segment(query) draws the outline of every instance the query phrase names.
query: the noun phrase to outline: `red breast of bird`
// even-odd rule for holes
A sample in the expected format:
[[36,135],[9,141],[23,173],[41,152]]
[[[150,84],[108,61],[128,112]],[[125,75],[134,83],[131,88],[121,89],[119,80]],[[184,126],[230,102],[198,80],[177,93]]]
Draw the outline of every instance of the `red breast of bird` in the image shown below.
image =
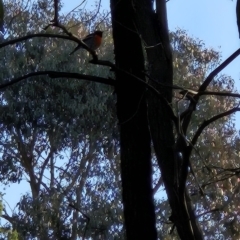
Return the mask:
[[[84,38],[82,40],[88,47],[95,51],[95,50],[99,48],[102,42],[102,36],[103,32],[101,31],[96,31],[93,33],[88,35]],[[83,46],[79,45],[69,54],[71,55],[78,50],[82,48],[82,47]]]

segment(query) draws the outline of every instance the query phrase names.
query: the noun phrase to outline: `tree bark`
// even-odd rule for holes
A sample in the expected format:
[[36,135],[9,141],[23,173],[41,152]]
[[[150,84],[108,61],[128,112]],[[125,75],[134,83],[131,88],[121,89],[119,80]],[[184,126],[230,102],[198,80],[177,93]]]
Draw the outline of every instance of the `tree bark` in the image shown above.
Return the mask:
[[[175,142],[172,117],[169,113],[169,105],[171,108],[172,96],[172,90],[164,85],[171,86],[173,82],[173,76],[172,55],[168,32],[166,5],[166,0],[156,0],[156,9],[154,9],[152,0],[135,0],[133,5],[135,6],[136,19],[135,20],[138,30],[142,37],[144,42],[148,61],[148,67],[147,72],[154,81],[150,80],[150,84],[156,88],[161,94],[165,101],[150,92],[148,96],[148,117],[151,136],[164,184],[165,184],[166,190],[172,213],[171,219],[176,227],[180,238],[183,239],[196,239],[200,240],[203,239],[202,233],[197,222],[192,205],[186,203],[186,197],[189,201],[188,193],[183,189],[181,197],[178,178],[180,168],[175,167],[179,164],[176,157],[176,146],[178,143],[178,139]],[[187,146],[185,146],[184,151],[186,151]],[[178,132],[179,128],[175,131]],[[157,82],[161,84],[156,84]]]
[[145,87],[137,82],[135,76],[144,79],[144,58],[141,40],[137,31],[134,20],[134,7],[131,1],[127,0],[111,0],[112,23],[116,65],[119,70],[116,73],[117,87],[116,85],[117,103],[117,113],[119,121],[120,131],[121,161],[121,167],[122,189],[126,235],[127,240],[146,239],[157,239],[154,205],[153,201],[152,180],[151,151],[151,142],[148,126],[146,100],[146,91]]

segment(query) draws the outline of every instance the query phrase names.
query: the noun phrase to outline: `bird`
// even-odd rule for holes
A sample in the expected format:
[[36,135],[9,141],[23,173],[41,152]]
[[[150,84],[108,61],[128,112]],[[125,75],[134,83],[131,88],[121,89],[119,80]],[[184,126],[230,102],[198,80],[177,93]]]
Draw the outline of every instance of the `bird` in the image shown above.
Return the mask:
[[239,38],[240,36],[240,0],[237,0],[236,9],[237,22],[239,34]]
[[[100,47],[102,40],[102,36],[103,32],[98,30],[96,31],[95,32],[88,35],[81,40],[90,48],[95,51],[97,49]],[[82,45],[78,45],[69,55],[71,55],[75,52],[81,48],[82,48]]]

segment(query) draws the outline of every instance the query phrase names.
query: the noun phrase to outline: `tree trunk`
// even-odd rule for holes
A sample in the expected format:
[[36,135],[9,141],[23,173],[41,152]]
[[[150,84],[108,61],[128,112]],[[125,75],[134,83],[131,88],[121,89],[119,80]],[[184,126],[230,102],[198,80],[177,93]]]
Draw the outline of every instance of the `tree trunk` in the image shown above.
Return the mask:
[[121,168],[122,188],[126,236],[128,240],[144,239],[153,240],[157,239],[155,223],[155,214],[153,201],[152,184],[151,147],[150,149],[151,142],[147,118],[146,95],[146,91],[145,87],[137,82],[135,76],[144,79],[143,70],[144,72],[144,59],[142,45],[134,21],[134,12],[132,2],[128,0],[111,0],[112,22],[115,51],[116,65],[119,70],[116,71],[116,75],[117,85],[116,89],[117,99],[117,112],[119,121],[120,131],[121,161]]
[[[172,213],[171,219],[176,227],[180,238],[184,240],[187,239],[203,239],[202,234],[197,222],[192,205],[186,203],[186,198],[190,201],[187,192],[183,190],[183,198],[179,194],[179,183],[178,185],[179,168],[176,168],[177,164],[175,156],[176,143],[175,142],[173,130],[173,119],[169,110],[169,105],[171,108],[172,96],[172,89],[168,86],[172,86],[173,80],[172,56],[168,32],[167,16],[166,9],[166,0],[160,0],[156,1],[156,7],[155,11],[151,0],[137,0],[134,2],[137,28],[142,37],[144,42],[148,60],[148,67],[147,72],[154,81],[150,81],[150,84],[161,93],[161,98],[150,92],[148,99],[148,110],[149,124],[151,135],[162,176],[166,189]],[[157,82],[161,84],[156,84]]]

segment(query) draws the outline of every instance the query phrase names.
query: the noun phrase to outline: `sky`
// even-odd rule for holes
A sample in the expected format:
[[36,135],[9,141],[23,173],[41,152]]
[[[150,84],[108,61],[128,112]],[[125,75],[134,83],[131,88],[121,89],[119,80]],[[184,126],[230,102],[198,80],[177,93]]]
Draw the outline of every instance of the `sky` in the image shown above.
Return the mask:
[[[236,0],[233,1],[229,0],[169,0],[167,3],[168,17],[169,29],[174,30],[178,28],[185,29],[191,37],[200,39],[204,42],[206,47],[213,48],[221,52],[223,61],[225,59],[239,48],[240,44],[239,36],[236,21],[236,16],[235,12]],[[16,204],[16,200],[19,200],[19,196],[23,195],[29,189],[27,184],[19,186],[18,184],[14,184],[4,192],[8,193],[5,198],[12,207]],[[231,76],[235,80],[236,86],[240,92],[240,56],[222,72]],[[67,13],[75,7],[80,4],[80,0],[64,0],[64,5],[63,12]],[[109,9],[109,0],[102,0],[102,9]],[[87,8],[94,6],[95,0],[88,0],[86,7]],[[240,116],[237,116],[237,126],[240,130]]]
[[[236,6],[236,0],[233,1],[229,0],[190,0],[170,0],[167,5],[168,7],[168,17],[169,29],[173,30],[179,27],[187,30],[188,34],[194,38],[198,38],[204,42],[207,47],[211,47],[221,52],[223,61],[225,59],[239,48],[240,44],[238,31],[237,27],[235,10]],[[240,90],[240,86],[239,82],[240,74],[239,68],[240,64],[240,59],[238,58],[226,68],[223,72],[232,76]]]

